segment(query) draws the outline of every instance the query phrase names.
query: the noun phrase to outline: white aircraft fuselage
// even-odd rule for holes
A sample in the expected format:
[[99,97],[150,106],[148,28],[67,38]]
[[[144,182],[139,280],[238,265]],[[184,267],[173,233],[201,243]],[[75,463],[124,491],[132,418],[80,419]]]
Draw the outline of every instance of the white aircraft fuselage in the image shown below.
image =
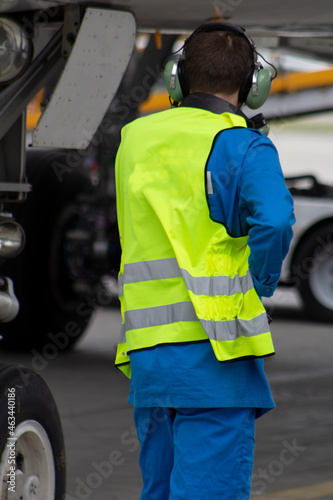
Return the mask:
[[245,1],[241,0],[214,0],[210,2],[206,0],[185,0],[181,2],[177,0],[119,0],[115,1],[109,0],[100,1],[96,0],[72,0],[60,1],[38,0],[0,0],[0,13],[11,13],[30,10],[46,10],[52,7],[63,6],[67,4],[79,4],[92,7],[96,6],[129,11],[134,14],[139,29],[179,30],[184,29],[191,30],[203,22],[218,17],[246,27],[258,27],[273,30],[289,28],[309,29],[313,31],[329,30],[333,23],[332,0],[295,0],[291,2],[287,0],[268,0],[263,4],[262,0]]

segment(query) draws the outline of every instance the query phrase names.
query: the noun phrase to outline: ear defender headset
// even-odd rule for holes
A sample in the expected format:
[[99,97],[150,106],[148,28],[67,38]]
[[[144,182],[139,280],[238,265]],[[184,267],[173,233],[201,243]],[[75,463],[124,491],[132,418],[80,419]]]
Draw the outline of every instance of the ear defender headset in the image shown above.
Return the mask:
[[[237,36],[241,36],[246,39],[253,53],[254,59],[253,65],[242,83],[239,93],[239,102],[244,103],[251,109],[258,109],[263,105],[267,98],[271,88],[272,80],[277,76],[277,71],[275,67],[269,63],[257,52],[254,44],[245,32],[243,28],[228,23],[220,22],[211,22],[200,25],[186,40],[180,50],[186,46],[192,36],[199,32],[225,31],[229,31]],[[185,70],[185,60],[183,55],[177,60],[171,60],[166,63],[164,74],[164,78],[167,89],[171,99],[177,103],[181,102],[185,96],[189,94],[189,82]],[[274,68],[275,72],[274,78],[269,70],[263,68],[261,64],[256,61],[258,55],[267,63]]]

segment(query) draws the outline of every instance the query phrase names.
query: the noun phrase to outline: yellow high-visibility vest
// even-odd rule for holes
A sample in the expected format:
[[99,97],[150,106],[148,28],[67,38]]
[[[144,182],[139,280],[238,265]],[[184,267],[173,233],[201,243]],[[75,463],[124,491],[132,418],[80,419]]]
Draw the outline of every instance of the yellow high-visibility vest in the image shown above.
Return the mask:
[[122,251],[122,257],[119,278],[119,292],[123,322],[120,342],[117,350],[116,365],[130,378],[130,353],[160,345],[204,341],[209,339],[217,359],[222,362],[271,355],[274,350],[265,310],[254,288],[248,264],[250,250],[247,241],[248,237],[230,237],[223,225],[211,220],[206,195],[206,165],[216,136],[221,130],[232,127],[247,127],[243,117],[229,113],[217,114],[197,108],[180,107],[135,120],[123,128],[121,144],[116,159],[117,212]]

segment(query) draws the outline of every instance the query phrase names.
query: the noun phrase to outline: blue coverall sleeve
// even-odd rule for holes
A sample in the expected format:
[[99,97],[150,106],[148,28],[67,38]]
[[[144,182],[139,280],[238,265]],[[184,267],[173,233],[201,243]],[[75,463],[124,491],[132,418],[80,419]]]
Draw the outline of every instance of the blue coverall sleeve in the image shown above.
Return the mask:
[[242,228],[249,236],[248,242],[251,252],[249,259],[249,266],[258,295],[268,297],[272,296],[280,278],[282,263],[288,251],[293,232],[292,225],[295,221],[293,210],[293,199],[286,187],[277,152],[273,144],[267,137],[262,137],[252,142],[246,153],[239,180],[239,210]]

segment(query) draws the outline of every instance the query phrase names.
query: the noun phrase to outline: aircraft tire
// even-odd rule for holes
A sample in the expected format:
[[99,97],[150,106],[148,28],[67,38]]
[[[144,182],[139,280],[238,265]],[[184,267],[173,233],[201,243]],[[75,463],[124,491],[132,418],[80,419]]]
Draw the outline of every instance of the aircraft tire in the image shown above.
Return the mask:
[[66,481],[66,469],[64,439],[60,420],[54,399],[47,385],[39,375],[30,369],[23,367],[0,365],[0,450],[1,455],[0,474],[0,498],[32,498],[31,491],[35,493],[36,497],[45,500],[61,500],[65,497]]
[[0,347],[11,350],[37,352],[49,360],[59,353],[72,347],[86,329],[93,311],[92,307],[85,306],[84,297],[72,288],[69,276],[63,264],[64,254],[62,238],[69,222],[63,215],[78,194],[87,192],[92,187],[89,178],[81,168],[58,172],[62,165],[66,165],[66,152],[33,152],[28,156],[27,167],[28,182],[32,183],[32,189],[25,202],[14,207],[10,204],[6,210],[11,212],[24,229],[26,236],[26,244],[22,253],[11,261],[7,261],[1,268],[1,274],[10,277],[14,284],[14,290],[20,304],[20,310],[15,320],[0,325],[0,333],[3,337]]
[[299,290],[304,306],[307,315],[317,321],[328,322],[333,322],[333,221],[326,221],[312,230],[300,243],[296,252],[294,260],[293,274],[293,278]]

